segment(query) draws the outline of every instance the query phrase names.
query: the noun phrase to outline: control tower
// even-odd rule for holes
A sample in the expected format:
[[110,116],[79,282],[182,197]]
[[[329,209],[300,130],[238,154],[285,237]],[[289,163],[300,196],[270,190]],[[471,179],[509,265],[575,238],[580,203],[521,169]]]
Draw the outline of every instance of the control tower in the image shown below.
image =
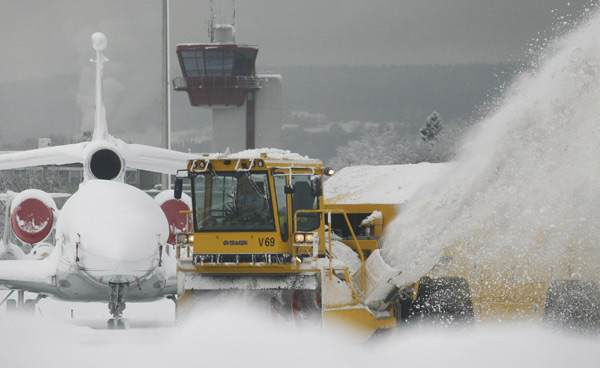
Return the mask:
[[231,24],[215,24],[212,14],[209,26],[210,43],[181,44],[176,47],[176,51],[183,76],[173,80],[174,90],[187,92],[192,106],[211,108],[213,117],[213,151],[223,152],[228,148],[233,152],[260,147],[279,148],[281,133],[281,76],[277,74],[256,74],[255,66],[258,50],[256,46],[242,45],[235,43],[235,21]]

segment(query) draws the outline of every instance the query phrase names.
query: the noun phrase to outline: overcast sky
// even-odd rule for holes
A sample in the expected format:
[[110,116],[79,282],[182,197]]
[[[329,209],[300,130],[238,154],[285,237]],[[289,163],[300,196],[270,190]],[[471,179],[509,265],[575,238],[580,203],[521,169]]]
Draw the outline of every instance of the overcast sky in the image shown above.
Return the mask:
[[[527,56],[528,43],[554,34],[563,17],[569,28],[586,6],[597,4],[599,0],[361,0],[237,0],[237,42],[259,45],[258,66],[274,68],[289,65],[387,65],[410,64],[495,63],[524,60]],[[125,122],[146,109],[153,100],[149,95],[160,96],[161,50],[161,22],[162,0],[0,0],[0,83],[20,81],[64,74],[79,75],[80,81],[75,95],[87,125],[91,122],[90,110],[93,106],[93,66],[88,60],[94,56],[89,35],[100,30],[108,36],[108,47],[105,53],[110,60],[105,69],[105,90],[109,117],[117,115]],[[171,0],[171,55],[177,43],[206,42],[210,0]],[[223,0],[223,18],[231,19],[230,0]],[[173,55],[172,77],[182,75]],[[215,0],[215,9],[219,9],[220,0]]]
[[[585,0],[357,0],[237,0],[237,37],[239,42],[259,45],[261,65],[369,65],[491,62],[495,63],[521,59],[525,54],[528,43],[539,35],[550,32],[560,16],[578,15],[589,1]],[[89,36],[93,31],[103,31],[109,39],[108,56],[120,63],[130,63],[132,56],[139,63],[160,64],[161,0],[54,0],[2,0],[0,12],[0,41],[3,51],[0,57],[0,81],[24,79],[55,73],[80,73],[82,62],[90,57]],[[172,43],[189,42],[207,41],[208,0],[171,0]],[[224,0],[223,14],[229,16],[228,2]],[[220,0],[215,0],[217,11]]]

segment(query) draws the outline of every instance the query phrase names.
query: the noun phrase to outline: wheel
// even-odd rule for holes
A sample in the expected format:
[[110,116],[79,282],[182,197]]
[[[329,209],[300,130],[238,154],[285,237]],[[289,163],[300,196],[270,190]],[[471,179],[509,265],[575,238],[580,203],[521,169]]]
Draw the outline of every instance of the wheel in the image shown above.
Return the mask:
[[116,322],[116,329],[126,329],[127,327],[126,321],[123,319],[118,319]]
[[14,313],[17,309],[17,303],[15,299],[10,299],[6,300],[6,309],[7,313]]
[[107,321],[107,325],[108,329],[117,329],[117,319],[112,318]]
[[35,313],[35,309],[36,303],[34,299],[27,299],[24,304],[22,310],[25,314],[32,315],[36,314]]
[[600,331],[600,288],[598,284],[590,281],[574,280],[561,280],[552,282],[548,289],[545,306],[543,319],[545,323],[552,324],[562,328],[575,329],[582,332],[591,331]]
[[294,290],[292,297],[292,314],[294,319],[297,324],[316,323],[320,322],[321,318],[321,295],[320,291],[308,290]]
[[445,325],[450,325],[458,323],[470,323],[474,322],[474,316],[471,293],[469,286],[465,279],[456,277],[446,277],[436,278],[424,277],[420,281],[416,300],[408,305],[404,305],[406,312],[402,314],[409,323],[417,320],[422,322]]

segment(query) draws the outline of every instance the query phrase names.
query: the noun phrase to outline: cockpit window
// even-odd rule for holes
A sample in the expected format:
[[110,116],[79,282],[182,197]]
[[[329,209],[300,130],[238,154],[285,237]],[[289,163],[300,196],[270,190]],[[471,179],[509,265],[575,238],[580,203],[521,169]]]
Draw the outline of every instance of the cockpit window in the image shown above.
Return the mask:
[[[201,174],[195,178],[195,193],[196,231],[275,231],[275,224],[271,202],[268,178],[266,173],[237,172],[233,173],[213,173]],[[205,182],[204,187],[200,186],[197,182]]]

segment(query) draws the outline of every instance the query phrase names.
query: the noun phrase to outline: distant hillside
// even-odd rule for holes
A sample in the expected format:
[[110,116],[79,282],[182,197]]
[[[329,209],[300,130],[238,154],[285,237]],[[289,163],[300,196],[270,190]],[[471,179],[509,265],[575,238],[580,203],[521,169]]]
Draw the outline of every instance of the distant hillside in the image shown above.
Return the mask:
[[[511,80],[520,66],[513,64],[490,65],[486,64],[446,65],[363,67],[342,66],[338,67],[295,67],[271,68],[283,76],[283,119],[287,127],[283,132],[283,144],[285,148],[304,154],[320,158],[326,162],[335,156],[337,147],[356,139],[368,129],[370,123],[397,122],[402,133],[402,145],[414,147],[415,141],[419,140],[419,130],[424,124],[426,118],[435,110],[440,114],[444,122],[444,145],[449,148],[461,137],[467,126],[480,118],[482,106],[501,93],[501,87]],[[350,121],[363,122],[356,124],[343,124]],[[415,157],[417,162],[424,158]]]
[[[380,67],[346,66],[314,67],[283,67],[259,68],[259,72],[269,70],[283,75],[283,124],[291,127],[284,132],[285,148],[328,160],[335,152],[335,148],[356,136],[366,122],[400,122],[407,125],[408,134],[415,135],[427,116],[434,110],[438,111],[446,122],[467,120],[473,117],[478,106],[498,92],[498,88],[513,76],[518,65],[508,64],[492,65],[484,64],[462,65],[388,66]],[[14,145],[25,139],[54,135],[72,135],[80,133],[81,114],[76,102],[76,94],[79,77],[75,75],[64,75],[28,81],[0,84],[0,146]],[[175,91],[172,95],[172,126],[175,131],[211,127],[211,110],[191,107],[186,93]],[[152,107],[138,116],[131,126],[158,128],[160,123],[161,92],[128,87],[147,95]],[[188,141],[183,145],[173,142],[179,148],[201,149],[210,145]],[[338,125],[332,128],[332,123],[343,123],[348,121],[358,122],[353,131],[344,130]],[[173,78],[181,73],[176,66],[172,72]],[[113,133],[117,127],[117,122],[111,122]],[[322,131],[325,124],[329,128]]]
[[284,112],[305,111],[325,114],[329,120],[338,121],[356,120],[385,122],[396,121],[417,121],[421,123],[435,109],[448,120],[467,119],[472,116],[474,109],[496,93],[498,87],[512,77],[519,66],[512,64],[470,64],[468,65],[415,65],[374,67],[352,66],[318,67],[293,67],[269,68],[273,71],[282,74],[284,90]]

